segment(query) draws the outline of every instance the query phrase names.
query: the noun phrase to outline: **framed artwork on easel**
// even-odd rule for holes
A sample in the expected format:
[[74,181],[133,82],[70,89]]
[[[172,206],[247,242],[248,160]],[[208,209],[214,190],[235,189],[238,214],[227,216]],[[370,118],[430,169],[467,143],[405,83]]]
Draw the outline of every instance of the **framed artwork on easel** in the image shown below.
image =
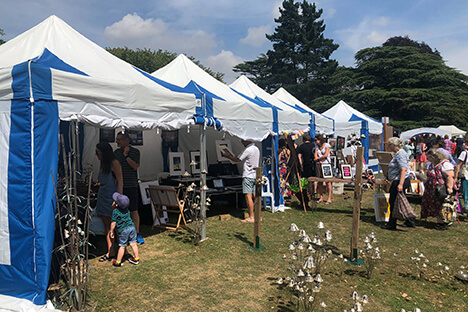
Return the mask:
[[182,152],[170,152],[169,155],[169,161],[170,175],[173,176],[179,176],[184,174],[185,170],[185,164],[184,153]]
[[321,164],[322,176],[324,178],[333,178],[333,173],[331,164]]

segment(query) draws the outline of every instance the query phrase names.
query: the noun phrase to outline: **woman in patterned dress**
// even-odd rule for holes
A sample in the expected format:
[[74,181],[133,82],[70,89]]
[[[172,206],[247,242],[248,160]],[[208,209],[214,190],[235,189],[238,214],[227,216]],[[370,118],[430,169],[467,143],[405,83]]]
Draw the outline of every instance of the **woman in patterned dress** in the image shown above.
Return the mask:
[[289,170],[288,165],[290,158],[290,152],[286,145],[286,143],[285,139],[280,139],[279,142],[279,152],[278,156],[279,160],[278,163],[279,171],[279,175],[281,187],[281,191],[284,199],[289,199],[291,195],[291,192],[289,188],[289,183],[285,179]]
[[444,200],[437,197],[436,192],[436,187],[439,185],[445,185],[447,190],[447,194],[452,194],[454,182],[454,167],[448,160],[443,152],[435,149],[431,149],[425,154],[430,162],[427,172],[427,181],[424,183],[425,189],[422,200],[421,207],[421,219],[425,219],[428,217],[437,217],[437,222],[436,229],[443,230],[447,228],[441,216],[441,210]]

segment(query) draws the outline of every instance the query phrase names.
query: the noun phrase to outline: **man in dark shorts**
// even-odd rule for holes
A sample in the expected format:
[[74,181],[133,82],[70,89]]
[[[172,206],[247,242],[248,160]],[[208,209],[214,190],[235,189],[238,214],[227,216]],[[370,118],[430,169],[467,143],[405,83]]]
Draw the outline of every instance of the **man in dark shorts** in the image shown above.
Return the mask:
[[[306,132],[302,137],[303,143],[297,148],[297,152],[299,163],[301,170],[301,177],[304,178],[314,177],[317,176],[316,171],[316,164],[314,160],[314,155],[315,143],[311,142],[311,136]],[[312,194],[313,188],[313,183],[309,183],[308,190],[309,195]],[[308,202],[308,203],[309,198],[304,198]]]
[[132,220],[135,226],[137,233],[137,243],[142,244],[145,242],[141,235],[139,230],[140,220],[138,211],[139,197],[139,188],[137,170],[140,165],[140,151],[130,145],[130,140],[128,132],[118,132],[116,139],[116,143],[119,148],[114,151],[114,155],[121,165],[123,178],[123,194],[127,196],[130,200],[130,204],[129,208]]

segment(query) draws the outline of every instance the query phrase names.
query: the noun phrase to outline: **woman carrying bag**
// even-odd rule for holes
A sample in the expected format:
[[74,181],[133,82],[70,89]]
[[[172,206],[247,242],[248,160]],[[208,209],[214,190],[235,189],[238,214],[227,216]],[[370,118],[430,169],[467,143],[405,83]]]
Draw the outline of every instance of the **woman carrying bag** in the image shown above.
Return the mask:
[[427,171],[427,179],[424,185],[425,189],[421,204],[421,219],[425,219],[428,217],[437,217],[437,224],[435,229],[440,230],[446,230],[448,225],[444,223],[441,212],[444,203],[444,199],[453,192],[454,178],[454,167],[447,159],[444,153],[435,149],[430,149],[427,153],[428,160],[430,164]]
[[[410,185],[410,181],[408,169],[409,165],[409,156],[402,148],[403,146],[401,138],[393,137],[388,140],[388,147],[389,151],[394,152],[394,156],[389,164],[388,173],[388,180],[392,181],[389,192],[390,194],[389,201],[391,217],[389,222],[383,229],[396,230],[397,220],[394,216],[393,211],[395,206],[395,202],[398,194],[400,191],[405,197],[405,191]],[[407,227],[414,227],[415,225],[414,219],[407,219],[403,225]]]

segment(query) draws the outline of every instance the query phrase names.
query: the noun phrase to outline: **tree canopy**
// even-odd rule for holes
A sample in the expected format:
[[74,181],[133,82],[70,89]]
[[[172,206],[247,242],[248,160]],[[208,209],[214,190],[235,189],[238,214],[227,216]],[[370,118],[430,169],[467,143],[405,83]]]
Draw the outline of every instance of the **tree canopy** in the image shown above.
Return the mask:
[[437,126],[443,124],[453,124],[459,127],[466,127],[466,117],[468,113],[468,77],[456,70],[447,66],[437,50],[433,51],[429,46],[424,43],[420,44],[406,37],[394,37],[387,40],[382,46],[363,49],[356,53],[355,58],[357,65],[355,69],[339,68],[330,80],[333,85],[334,96],[323,97],[315,100],[311,107],[322,110],[335,104],[340,98],[359,110],[373,117],[389,116],[393,125],[403,130],[417,127],[430,126]]
[[[5,35],[4,30],[0,28],[0,36],[4,36]],[[0,39],[0,45],[4,43],[6,42],[4,40]]]
[[309,4],[306,0],[300,3],[293,0],[284,0],[280,9],[280,16],[274,20],[277,24],[273,34],[265,36],[273,43],[273,49],[268,51],[255,60],[239,64],[233,70],[245,74],[261,87],[270,93],[282,86],[293,93],[304,102],[308,103],[316,97],[328,94],[330,90],[328,80],[337,68],[338,63],[329,57],[339,46],[333,43],[333,39],[326,39],[323,34],[325,27],[324,21],[320,19],[323,10],[316,7],[315,3]]
[[[123,60],[148,73],[151,73],[163,67],[168,64],[176,58],[178,54],[159,49],[160,50],[155,51],[146,48],[144,49],[139,49],[133,50],[127,47],[122,48],[120,47],[118,48],[106,48],[107,51],[118,57]],[[224,74],[219,72],[215,72],[208,68],[204,66],[197,60],[190,56],[187,57],[218,80],[223,81]]]

